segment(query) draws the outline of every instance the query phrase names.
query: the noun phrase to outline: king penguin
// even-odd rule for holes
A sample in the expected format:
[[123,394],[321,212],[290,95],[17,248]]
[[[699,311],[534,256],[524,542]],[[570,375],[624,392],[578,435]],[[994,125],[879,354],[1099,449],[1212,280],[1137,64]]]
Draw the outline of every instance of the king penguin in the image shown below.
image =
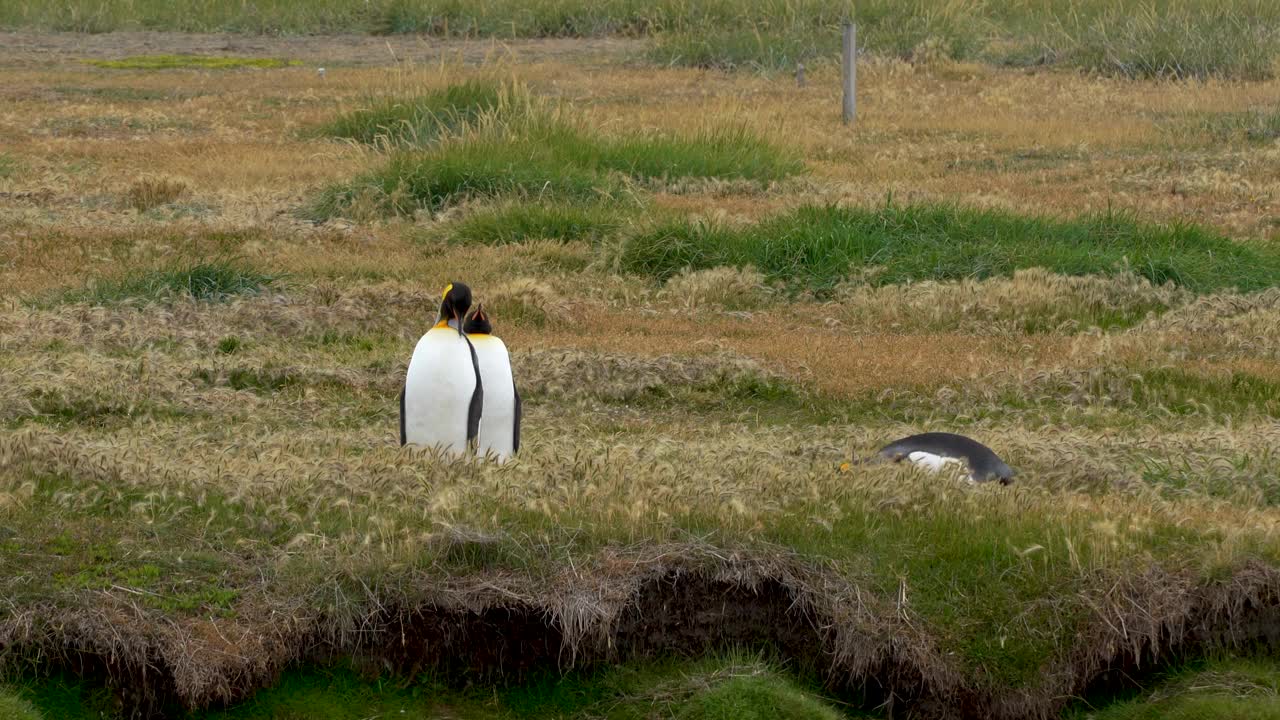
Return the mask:
[[491,322],[481,303],[465,322],[464,329],[477,355],[480,374],[485,390],[477,451],[481,454],[492,453],[500,463],[519,451],[522,410],[521,400],[513,376],[509,353],[503,341],[492,334]]
[[483,405],[483,385],[476,352],[464,333],[462,325],[471,303],[471,290],[463,283],[450,283],[444,290],[436,324],[418,341],[408,367],[405,383],[400,398],[400,423],[401,445],[409,444],[440,447],[456,453],[465,453],[477,438]]
[[989,448],[973,439],[957,434],[941,432],[930,432],[902,438],[883,447],[878,453],[880,459],[893,462],[907,461],[920,468],[936,472],[950,465],[965,466],[969,472],[969,480],[975,483],[997,480],[1006,485],[1011,483],[1016,473]]

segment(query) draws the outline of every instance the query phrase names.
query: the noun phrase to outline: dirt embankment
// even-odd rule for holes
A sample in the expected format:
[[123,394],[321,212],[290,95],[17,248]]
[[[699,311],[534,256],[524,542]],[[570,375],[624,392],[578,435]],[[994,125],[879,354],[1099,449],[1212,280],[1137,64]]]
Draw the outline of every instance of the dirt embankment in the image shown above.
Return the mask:
[[1243,566],[1228,579],[1205,586],[1159,570],[1113,582],[1089,600],[1093,613],[1071,656],[1047,659],[1039,680],[1024,688],[996,688],[956,666],[906,608],[872,595],[791,557],[756,558],[705,547],[655,548],[647,557],[608,555],[589,572],[579,568],[550,583],[509,575],[460,578],[424,590],[414,606],[383,604],[372,590],[360,605],[362,612],[337,617],[302,607],[265,606],[266,596],[247,598],[234,617],[173,619],[153,616],[125,597],[108,593],[90,610],[27,609],[0,622],[0,654],[7,672],[59,666],[104,680],[117,691],[127,718],[157,718],[181,706],[192,708],[237,701],[268,685],[291,663],[325,662],[341,656],[406,673],[429,669],[459,682],[518,683],[528,672],[667,655],[694,656],[727,646],[771,648],[798,666],[823,674],[833,692],[896,717],[1050,718],[1059,713],[1069,697],[1138,677],[1175,658],[1219,647],[1280,646],[1280,571],[1259,565]]

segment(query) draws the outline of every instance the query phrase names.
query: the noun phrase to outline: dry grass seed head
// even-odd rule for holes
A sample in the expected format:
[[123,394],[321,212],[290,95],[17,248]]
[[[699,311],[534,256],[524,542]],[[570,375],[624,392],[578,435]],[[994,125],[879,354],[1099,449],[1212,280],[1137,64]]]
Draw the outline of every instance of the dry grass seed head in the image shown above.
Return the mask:
[[678,304],[688,310],[709,307],[725,310],[752,310],[767,304],[774,291],[765,282],[765,277],[753,267],[738,268],[725,266],[702,270],[682,272],[667,282],[659,296]]
[[161,176],[141,178],[131,183],[124,193],[125,203],[139,212],[145,212],[154,208],[174,202],[187,194],[190,188],[186,181],[176,178]]
[[567,291],[558,291],[545,281],[532,278],[519,278],[498,286],[487,292],[477,293],[477,300],[484,303],[495,321],[495,326],[499,323],[530,324],[536,326],[568,324],[572,318]]

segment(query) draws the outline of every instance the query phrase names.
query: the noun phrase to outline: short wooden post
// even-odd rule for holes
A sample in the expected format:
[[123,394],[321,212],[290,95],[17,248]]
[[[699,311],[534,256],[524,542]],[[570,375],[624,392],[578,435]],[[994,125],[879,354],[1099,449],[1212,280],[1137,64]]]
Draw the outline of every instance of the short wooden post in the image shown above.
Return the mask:
[[843,122],[848,125],[854,122],[856,112],[856,27],[852,21],[846,21],[844,25],[843,40]]

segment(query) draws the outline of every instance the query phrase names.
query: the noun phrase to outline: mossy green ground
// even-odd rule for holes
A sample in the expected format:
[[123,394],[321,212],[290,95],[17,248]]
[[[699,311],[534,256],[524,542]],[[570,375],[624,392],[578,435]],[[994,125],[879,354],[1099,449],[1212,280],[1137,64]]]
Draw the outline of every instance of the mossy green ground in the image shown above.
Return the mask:
[[1140,691],[1130,691],[1117,698],[1096,701],[1095,706],[1083,701],[1064,713],[1064,720],[1274,720],[1280,717],[1280,658],[1261,656],[1249,658],[1218,657],[1196,661],[1163,673],[1149,686]]
[[[175,711],[174,720],[346,720],[375,717],[411,719],[457,718],[461,720],[564,720],[594,718],[602,720],[646,720],[652,718],[679,718],[683,720],[832,720],[867,716],[840,711],[838,701],[827,699],[818,688],[765,661],[745,655],[727,655],[694,662],[625,665],[597,671],[541,676],[518,686],[454,690],[426,676],[415,678],[370,677],[346,666],[287,671],[277,684],[232,707],[193,713]],[[8,720],[113,720],[118,716],[107,693],[64,676],[35,681],[0,696],[0,714],[9,706],[23,709],[28,715],[0,716]]]

